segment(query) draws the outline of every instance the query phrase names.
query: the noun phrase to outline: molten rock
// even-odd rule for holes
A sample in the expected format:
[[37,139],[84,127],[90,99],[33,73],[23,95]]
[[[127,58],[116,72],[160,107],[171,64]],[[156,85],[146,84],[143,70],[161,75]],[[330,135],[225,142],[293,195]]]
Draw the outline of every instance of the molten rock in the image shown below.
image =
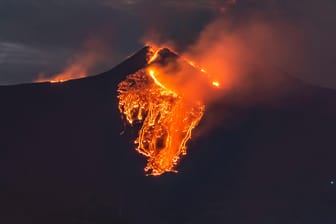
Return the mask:
[[[135,141],[137,151],[148,158],[148,162],[145,171],[152,175],[160,175],[166,172],[177,172],[175,168],[181,156],[187,154],[186,145],[187,141],[191,138],[191,132],[198,124],[204,114],[205,104],[198,100],[192,100],[169,88],[156,77],[158,71],[152,69],[150,66],[130,75],[118,85],[119,110],[129,124],[142,123],[142,126]],[[149,57],[148,64],[153,63],[158,56],[160,50],[157,50],[150,59]]]

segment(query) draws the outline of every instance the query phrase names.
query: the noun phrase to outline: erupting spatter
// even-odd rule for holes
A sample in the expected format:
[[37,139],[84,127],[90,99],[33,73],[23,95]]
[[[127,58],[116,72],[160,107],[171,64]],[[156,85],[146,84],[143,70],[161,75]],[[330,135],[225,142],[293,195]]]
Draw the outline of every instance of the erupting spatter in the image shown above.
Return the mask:
[[213,81],[212,84],[214,86],[219,87],[220,85],[221,84],[217,81]]
[[169,88],[157,78],[155,69],[151,65],[159,56],[159,50],[155,50],[152,54],[148,61],[149,66],[130,75],[118,85],[119,110],[129,124],[142,123],[142,126],[135,141],[137,151],[148,158],[145,170],[149,174],[154,176],[163,174],[165,172],[177,172],[175,168],[181,156],[187,153],[186,146],[187,142],[191,137],[191,132],[198,124],[204,114],[205,106],[203,102],[188,99]]

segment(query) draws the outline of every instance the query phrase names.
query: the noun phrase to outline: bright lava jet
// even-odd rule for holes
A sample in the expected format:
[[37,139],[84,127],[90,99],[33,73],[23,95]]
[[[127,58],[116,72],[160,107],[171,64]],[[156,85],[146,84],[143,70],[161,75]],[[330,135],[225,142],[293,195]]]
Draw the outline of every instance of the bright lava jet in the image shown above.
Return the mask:
[[[160,58],[161,48],[157,49],[151,48],[150,54],[147,61],[148,65],[142,69],[133,74],[128,75],[125,80],[119,83],[118,88],[119,110],[126,122],[130,125],[137,123],[142,125],[138,133],[137,139],[135,141],[137,151],[147,157],[147,165],[144,170],[147,174],[156,176],[168,172],[177,172],[175,168],[182,155],[186,155],[187,151],[186,145],[192,134],[192,130],[198,125],[205,111],[205,104],[201,100],[192,98],[185,97],[183,93],[172,88],[160,78],[165,70],[160,70],[155,65],[156,61]],[[184,62],[201,72],[206,73],[204,69],[198,67],[192,62],[185,59]],[[220,85],[218,81],[209,81],[215,88]]]

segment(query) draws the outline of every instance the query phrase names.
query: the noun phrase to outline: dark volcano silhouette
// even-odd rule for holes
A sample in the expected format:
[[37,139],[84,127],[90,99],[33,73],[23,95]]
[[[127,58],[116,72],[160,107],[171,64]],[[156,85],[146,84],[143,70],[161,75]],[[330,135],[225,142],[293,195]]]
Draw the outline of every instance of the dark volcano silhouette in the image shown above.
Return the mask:
[[[243,104],[241,99],[249,95],[239,95],[239,91],[219,100],[208,109],[198,132],[188,145],[188,155],[179,163],[178,174],[165,174],[159,177],[146,177],[143,170],[147,160],[134,151],[134,140],[137,130],[126,127],[125,134],[119,135],[125,127],[117,107],[117,84],[127,76],[145,66],[148,48],[144,48],[113,69],[100,75],[56,84],[42,83],[0,87],[1,110],[0,115],[0,224],[21,223],[58,223],[205,223],[306,223],[336,223],[336,187],[330,182],[336,178],[336,91],[312,86],[291,78],[286,78],[287,88],[280,95],[249,104]],[[216,119],[214,128],[201,128],[209,121]]]

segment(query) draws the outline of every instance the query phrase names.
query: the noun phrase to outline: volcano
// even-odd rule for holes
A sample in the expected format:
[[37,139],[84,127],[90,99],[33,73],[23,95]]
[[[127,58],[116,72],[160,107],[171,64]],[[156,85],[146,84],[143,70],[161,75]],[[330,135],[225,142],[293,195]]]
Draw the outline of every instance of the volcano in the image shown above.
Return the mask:
[[[336,187],[333,183],[336,178],[336,118],[336,91],[311,85],[285,75],[283,81],[285,88],[275,97],[266,97],[248,104],[245,99],[257,94],[268,95],[269,89],[260,84],[259,79],[255,78],[253,84],[258,86],[242,93],[239,89],[223,96],[207,108],[203,118],[194,132],[194,137],[188,143],[188,155],[182,158],[177,167],[178,173],[165,173],[160,176],[146,176],[143,169],[146,165],[146,159],[134,151],[134,143],[140,127],[126,125],[118,108],[118,85],[129,75],[147,67],[149,47],[145,47],[111,70],[95,76],[59,83],[36,83],[0,87],[1,116],[0,137],[0,223],[8,224],[15,223],[63,223],[243,223],[306,223],[336,223]],[[178,56],[166,49],[160,63]]]

